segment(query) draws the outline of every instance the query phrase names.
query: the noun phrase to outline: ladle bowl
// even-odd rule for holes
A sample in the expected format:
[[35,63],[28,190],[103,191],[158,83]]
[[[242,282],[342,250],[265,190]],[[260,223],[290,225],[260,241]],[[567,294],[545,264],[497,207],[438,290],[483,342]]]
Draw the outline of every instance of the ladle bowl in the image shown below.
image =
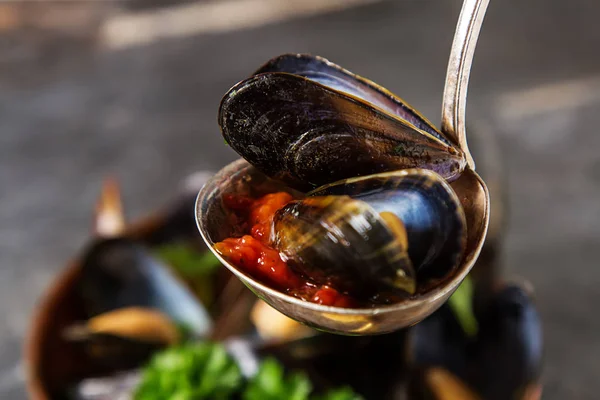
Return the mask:
[[226,267],[259,297],[276,309],[289,317],[314,328],[337,334],[354,335],[382,334],[408,327],[421,321],[438,309],[453,293],[471,270],[477,260],[486,238],[490,216],[490,199],[487,187],[475,171],[475,165],[467,144],[465,121],[465,112],[468,82],[475,48],[489,0],[464,0],[451,49],[444,90],[442,110],[442,132],[465,152],[468,166],[457,180],[451,183],[461,202],[466,216],[467,228],[467,238],[466,253],[461,264],[453,274],[435,288],[395,304],[372,308],[354,309],[331,307],[300,300],[268,287],[237,268],[221,256],[215,249],[214,244],[230,236],[236,231],[223,204],[223,195],[252,192],[259,187],[268,192],[274,192],[281,188],[277,182],[270,180],[244,160],[235,161],[224,168],[204,185],[199,193],[196,205],[196,218],[199,230],[207,245]]
[[246,192],[251,184],[253,188],[259,187],[267,192],[281,189],[280,184],[268,178],[244,160],[240,159],[228,165],[207,182],[199,193],[196,205],[196,217],[199,230],[204,240],[223,264],[260,298],[276,309],[289,317],[314,328],[332,333],[351,335],[383,334],[407,327],[419,322],[439,308],[457,288],[472,268],[481,250],[489,220],[489,198],[488,191],[484,183],[474,171],[468,170],[456,181],[451,184],[461,200],[467,216],[468,237],[467,242],[467,253],[462,264],[455,273],[439,286],[426,293],[399,303],[382,307],[353,309],[325,306],[301,300],[264,285],[229,262],[214,249],[214,244],[230,236],[236,230],[229,217],[229,213],[222,200],[224,194]]

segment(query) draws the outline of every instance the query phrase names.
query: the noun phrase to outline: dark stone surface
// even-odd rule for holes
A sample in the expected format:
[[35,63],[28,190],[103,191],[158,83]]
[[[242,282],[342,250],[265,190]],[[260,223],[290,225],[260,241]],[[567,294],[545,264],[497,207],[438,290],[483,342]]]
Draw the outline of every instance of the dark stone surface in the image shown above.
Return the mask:
[[[81,247],[90,231],[91,214],[103,177],[113,173],[122,184],[129,217],[142,216],[165,202],[187,174],[204,169],[217,169],[237,157],[224,145],[216,123],[217,105],[226,90],[271,57],[286,52],[309,52],[322,55],[397,92],[437,123],[449,46],[460,7],[459,1],[386,1],[333,14],[288,21],[251,30],[160,41],[153,44],[116,51],[95,49],[93,35],[53,35],[34,28],[1,34],[0,49],[0,279],[0,398],[24,399],[21,346],[37,301],[69,258]],[[486,122],[498,137],[504,151],[509,181],[509,233],[504,251],[507,272],[528,278],[535,286],[546,334],[545,399],[595,399],[600,385],[597,374],[600,351],[600,321],[596,323],[594,308],[600,301],[598,260],[600,253],[600,149],[598,78],[600,71],[600,30],[597,23],[600,3],[592,1],[506,0],[491,2],[476,55],[468,108],[469,118]],[[573,88],[565,86],[523,102],[525,90],[562,81],[589,78]]]

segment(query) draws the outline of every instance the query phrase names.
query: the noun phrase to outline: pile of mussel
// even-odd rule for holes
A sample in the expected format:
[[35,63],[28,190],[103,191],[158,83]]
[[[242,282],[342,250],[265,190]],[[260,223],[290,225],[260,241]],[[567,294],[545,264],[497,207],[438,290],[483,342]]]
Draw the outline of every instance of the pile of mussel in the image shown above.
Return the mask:
[[[79,302],[70,313],[73,320],[61,328],[61,345],[66,359],[60,365],[79,364],[68,367],[67,397],[80,400],[131,398],[141,378],[140,368],[147,364],[155,354],[174,346],[201,341],[225,341],[226,347],[239,362],[245,375],[256,373],[250,365],[258,363],[260,349],[280,341],[311,337],[315,332],[278,313],[260,301],[224,268],[220,264],[198,238],[193,209],[198,187],[188,190],[162,213],[162,217],[143,228],[137,227],[131,233],[126,224],[116,181],[107,179],[98,203],[94,220],[94,236],[83,250],[80,259],[77,279],[74,283],[72,296]],[[192,271],[183,271],[175,265],[190,251],[198,257],[193,260],[183,260]],[[164,251],[158,251],[165,248],[178,250],[179,261],[176,256],[167,261]],[[208,276],[202,270],[207,262],[214,263]],[[54,395],[64,398],[62,388]]]
[[[144,241],[127,233],[115,185],[106,186],[96,219],[96,236],[81,256],[81,273],[75,289],[81,302],[82,315],[63,329],[63,339],[86,355],[86,368],[68,385],[70,399],[130,398],[140,380],[140,370],[156,352],[183,342],[210,340],[223,342],[246,376],[255,375],[257,362],[274,355],[287,369],[305,371],[318,389],[350,384],[364,399],[391,400],[537,400],[541,397],[540,374],[542,359],[541,324],[529,290],[521,285],[505,282],[496,275],[493,257],[481,259],[471,276],[475,290],[465,301],[473,311],[474,329],[469,328],[450,301],[412,328],[374,336],[342,336],[315,330],[288,318],[259,299],[224,267],[220,276],[198,289],[177,275],[164,259],[158,258],[151,248],[180,239],[200,241],[195,232],[192,195],[177,205],[159,225],[144,233]],[[313,285],[327,286],[370,305],[400,301],[439,287],[455,272],[467,253],[469,234],[464,202],[453,186],[466,168],[466,156],[460,148],[405,102],[384,89],[320,57],[304,55],[282,55],[267,63],[249,78],[235,85],[224,97],[219,112],[219,125],[228,144],[266,178],[248,177],[242,195],[257,198],[276,191],[288,192],[290,200],[270,212],[263,239],[293,271]],[[232,212],[227,221],[214,220],[221,240],[248,234],[244,220]]]
[[435,287],[452,275],[464,258],[467,239],[466,215],[460,200],[450,183],[459,178],[466,166],[465,152],[404,101],[383,88],[320,57],[288,54],[272,59],[251,76],[232,87],[222,99],[218,120],[223,135],[228,145],[260,172],[301,195],[274,213],[267,244],[278,251],[291,268],[314,284],[330,286],[341,292],[368,303],[395,302],[417,295]]
[[[410,329],[379,336],[350,337],[319,332],[293,321],[259,300],[224,268],[219,269],[229,277],[226,284],[213,283],[221,303],[228,303],[216,311],[198,299],[203,294],[192,291],[152,249],[164,243],[195,236],[189,228],[195,221],[191,211],[192,197],[178,203],[159,226],[146,233],[143,241],[126,233],[124,224],[115,211],[115,192],[108,186],[97,216],[97,236],[82,254],[81,275],[76,287],[87,317],[64,327],[64,340],[87,354],[85,369],[68,389],[68,398],[83,400],[131,398],[141,378],[140,369],[157,352],[185,341],[221,340],[247,377],[255,374],[257,362],[273,355],[290,371],[304,371],[319,390],[348,384],[365,399],[390,400],[497,400],[505,399],[534,400],[540,394],[541,337],[540,322],[529,292],[518,285],[497,283],[490,292],[471,296],[479,330],[475,333],[466,331],[450,306],[445,305],[426,320]],[[178,328],[181,324],[188,328],[185,332]]]

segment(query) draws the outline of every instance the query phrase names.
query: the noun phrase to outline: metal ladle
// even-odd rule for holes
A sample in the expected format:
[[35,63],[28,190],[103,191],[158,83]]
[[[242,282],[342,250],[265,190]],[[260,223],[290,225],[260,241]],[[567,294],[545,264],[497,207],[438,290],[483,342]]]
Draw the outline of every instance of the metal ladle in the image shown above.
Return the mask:
[[451,183],[463,206],[466,216],[468,233],[466,253],[462,263],[451,278],[441,286],[417,297],[395,304],[374,308],[349,309],[321,305],[294,298],[260,283],[222,257],[214,248],[215,243],[231,235],[232,229],[228,214],[222,203],[222,195],[237,192],[240,188],[252,185],[272,186],[273,191],[281,190],[281,186],[270,180],[242,159],[231,163],[209,180],[199,193],[196,205],[196,217],[199,230],[208,246],[224,265],[258,296],[280,312],[302,323],[327,332],[350,335],[367,335],[391,332],[418,323],[436,310],[450,297],[470,271],[477,259],[484,243],[488,228],[490,209],[489,193],[485,184],[474,170],[474,163],[467,146],[465,124],[465,111],[468,80],[477,40],[489,0],[465,0],[459,18],[449,60],[442,109],[442,131],[467,154],[468,165],[460,178]]

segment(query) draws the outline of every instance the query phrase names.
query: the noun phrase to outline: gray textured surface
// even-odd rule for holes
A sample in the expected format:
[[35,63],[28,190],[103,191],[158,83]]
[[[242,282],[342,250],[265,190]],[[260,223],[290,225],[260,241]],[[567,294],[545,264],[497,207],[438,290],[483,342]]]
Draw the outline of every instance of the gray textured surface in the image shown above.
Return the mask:
[[[291,21],[246,31],[173,40],[115,52],[101,52],[87,46],[29,32],[6,36],[0,44],[0,313],[0,398],[25,399],[19,365],[21,345],[37,301],[70,256],[83,244],[90,229],[90,217],[102,177],[114,173],[123,185],[125,202],[130,217],[141,216],[169,199],[169,194],[186,174],[204,168],[217,168],[236,158],[223,144],[215,121],[219,98],[232,85],[270,57],[285,52],[309,52],[322,55],[397,92],[437,123],[446,61],[460,2],[403,0],[385,2],[329,15]],[[510,227],[504,255],[508,271],[527,278],[535,285],[546,330],[545,399],[596,399],[600,383],[600,322],[595,319],[595,306],[600,301],[598,260],[600,253],[600,138],[600,99],[594,77],[600,74],[600,29],[597,23],[600,3],[594,1],[492,0],[476,56],[468,108],[468,117],[486,120],[501,140],[510,181]],[[528,100],[523,90],[555,82],[586,78],[574,90],[560,89]],[[504,95],[513,93],[506,104]]]

